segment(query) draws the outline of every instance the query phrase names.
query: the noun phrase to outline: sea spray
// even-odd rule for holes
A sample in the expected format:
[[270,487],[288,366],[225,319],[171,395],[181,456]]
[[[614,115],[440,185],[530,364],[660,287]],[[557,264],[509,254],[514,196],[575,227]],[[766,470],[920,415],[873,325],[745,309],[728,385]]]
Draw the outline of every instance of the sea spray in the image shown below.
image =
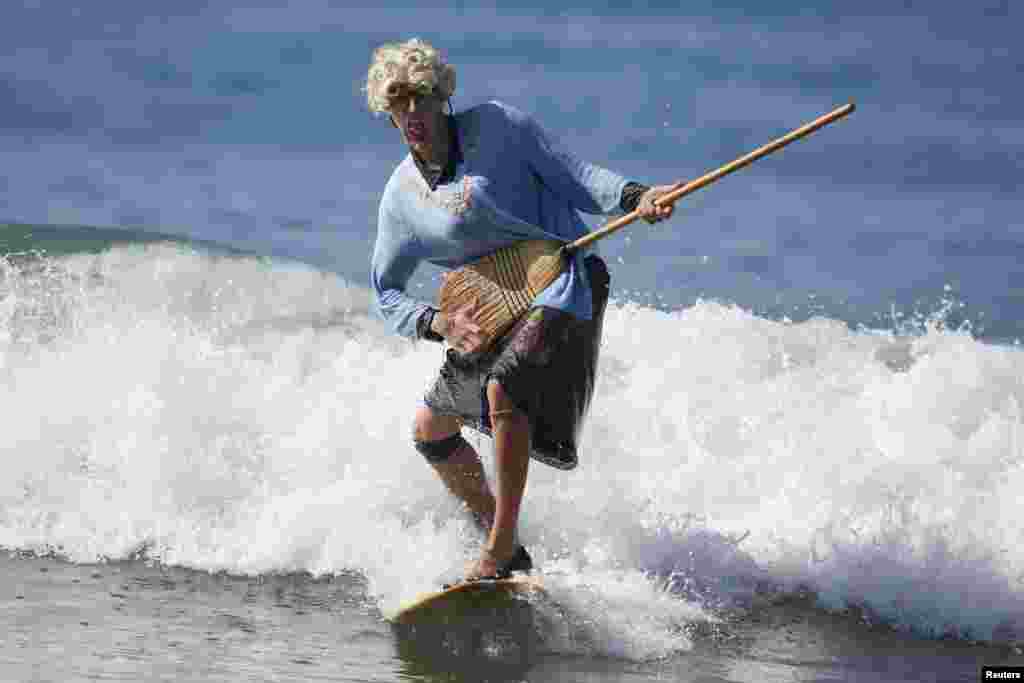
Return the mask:
[[[689,646],[681,626],[721,607],[751,605],[758,590],[811,587],[828,608],[862,607],[903,629],[997,640],[1020,638],[1024,607],[1019,579],[1024,571],[1021,514],[1024,357],[1019,349],[980,343],[967,332],[932,325],[912,333],[856,330],[826,316],[798,323],[765,319],[734,306],[706,301],[672,313],[614,301],[606,318],[597,393],[581,444],[581,467],[569,474],[532,464],[520,534],[569,612],[552,616],[549,646],[644,658]],[[368,290],[307,267],[262,259],[215,256],[176,245],[114,248],[99,255],[5,261],[0,291],[0,407],[4,416],[0,455],[6,475],[0,485],[0,544],[10,549],[50,552],[81,562],[136,556],[211,571],[361,573],[382,611],[461,572],[481,538],[410,445],[411,416],[440,361],[439,346],[396,339],[374,316]],[[465,432],[490,466],[490,441]]]

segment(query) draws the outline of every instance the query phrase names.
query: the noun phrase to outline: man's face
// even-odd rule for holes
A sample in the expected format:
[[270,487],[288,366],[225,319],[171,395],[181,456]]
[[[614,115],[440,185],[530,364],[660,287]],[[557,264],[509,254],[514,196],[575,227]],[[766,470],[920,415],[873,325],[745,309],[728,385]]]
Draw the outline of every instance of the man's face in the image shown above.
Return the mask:
[[407,85],[399,85],[389,97],[389,112],[396,126],[401,132],[407,144],[417,151],[429,145],[436,140],[438,125],[443,104],[441,98],[437,97],[431,90],[422,88],[418,89]]

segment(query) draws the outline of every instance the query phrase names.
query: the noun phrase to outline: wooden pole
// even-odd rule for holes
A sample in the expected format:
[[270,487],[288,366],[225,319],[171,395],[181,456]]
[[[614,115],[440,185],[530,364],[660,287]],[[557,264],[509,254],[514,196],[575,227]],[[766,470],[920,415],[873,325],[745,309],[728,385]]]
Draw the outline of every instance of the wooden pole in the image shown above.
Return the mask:
[[[855,110],[855,104],[851,102],[830,112],[751,152],[697,179],[683,185],[659,197],[654,203],[659,206],[669,204],[708,185],[729,174],[734,172],[775,151],[847,115]],[[625,227],[640,217],[639,210],[634,211],[612,221],[598,230],[588,234],[569,244],[562,247],[562,251],[568,253],[601,239]]]

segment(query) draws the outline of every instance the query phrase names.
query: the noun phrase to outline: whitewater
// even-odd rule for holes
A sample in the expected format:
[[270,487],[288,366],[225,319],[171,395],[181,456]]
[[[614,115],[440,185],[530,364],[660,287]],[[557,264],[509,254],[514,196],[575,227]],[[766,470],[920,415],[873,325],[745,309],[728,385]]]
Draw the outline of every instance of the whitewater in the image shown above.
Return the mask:
[[[887,330],[853,329],[838,319],[772,320],[727,303],[705,301],[670,312],[614,298],[607,311],[596,395],[581,442],[579,468],[567,474],[532,463],[520,532],[555,597],[588,618],[589,648],[606,655],[646,660],[690,647],[685,625],[785,595],[812,592],[824,610],[856,610],[912,634],[1002,643],[1024,641],[1024,526],[1019,504],[1024,482],[1024,353],[1019,347],[981,342],[966,329],[947,329],[941,311],[917,324]],[[367,287],[296,262],[218,254],[170,243],[118,246],[97,254],[4,256],[0,262],[0,548],[84,564],[139,558],[161,565],[247,576],[308,572],[314,576],[359,575],[373,605],[385,616],[406,599],[459,575],[481,539],[411,445],[411,415],[442,359],[439,345],[398,339],[375,317]],[[490,441],[465,431],[490,467]]]

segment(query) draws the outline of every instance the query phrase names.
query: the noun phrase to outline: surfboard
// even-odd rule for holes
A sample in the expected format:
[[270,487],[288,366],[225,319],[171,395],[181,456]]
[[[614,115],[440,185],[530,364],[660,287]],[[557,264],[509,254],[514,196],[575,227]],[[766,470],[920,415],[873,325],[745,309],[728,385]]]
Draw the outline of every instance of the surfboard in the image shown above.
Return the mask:
[[461,614],[507,605],[518,597],[542,597],[545,593],[543,585],[539,577],[526,575],[513,575],[511,578],[461,582],[438,591],[424,593],[405,603],[387,620],[401,624],[440,622],[456,618]]

